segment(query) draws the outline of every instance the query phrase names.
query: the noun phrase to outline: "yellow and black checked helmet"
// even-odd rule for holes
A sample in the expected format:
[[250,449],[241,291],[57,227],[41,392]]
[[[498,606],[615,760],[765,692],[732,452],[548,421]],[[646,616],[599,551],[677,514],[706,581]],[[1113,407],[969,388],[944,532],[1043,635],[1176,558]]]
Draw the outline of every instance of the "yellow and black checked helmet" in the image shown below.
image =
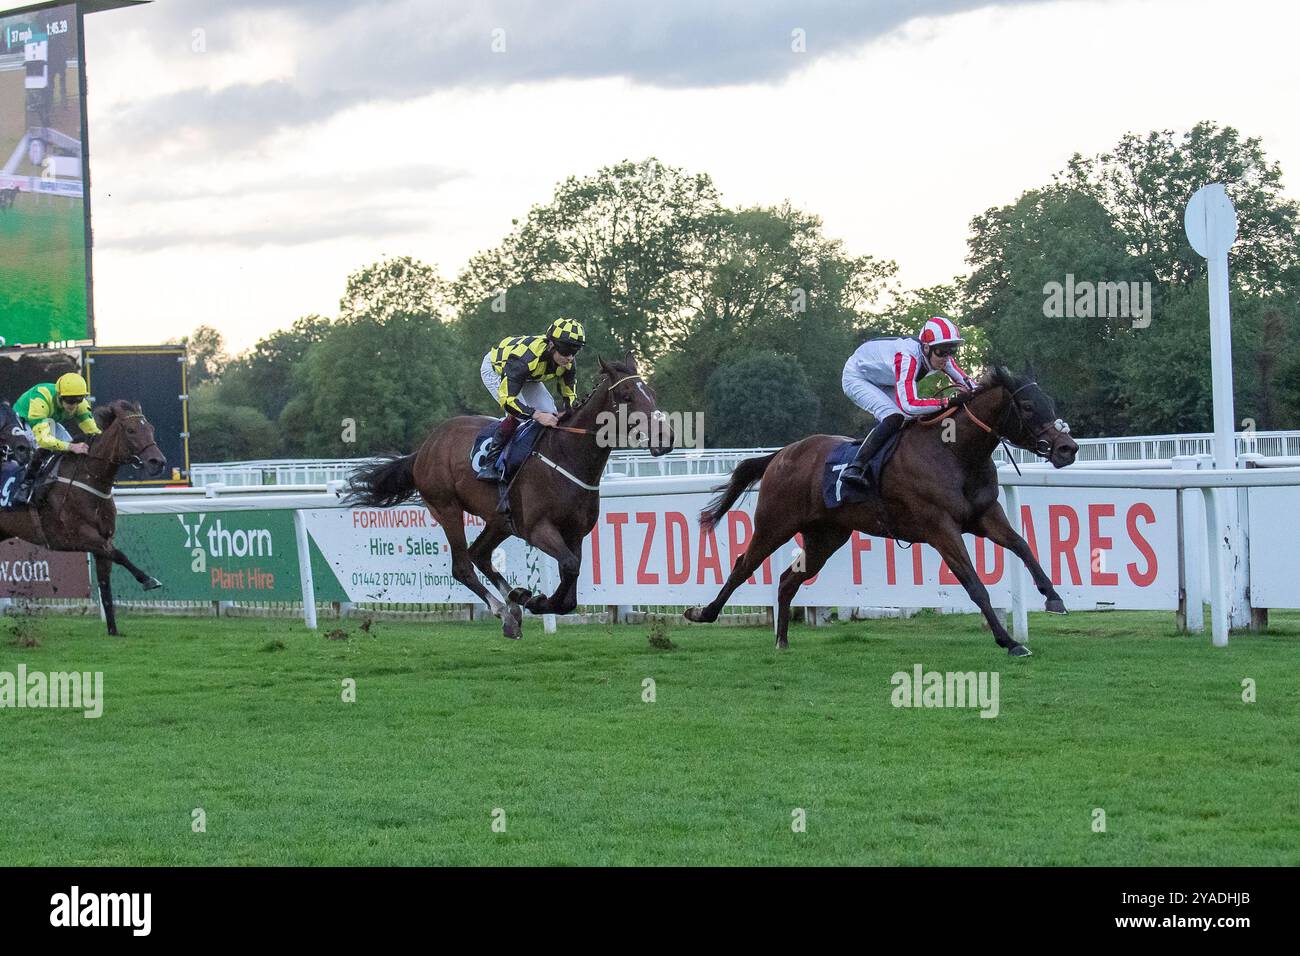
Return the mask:
[[585,333],[582,325],[577,321],[565,318],[560,318],[553,321],[547,330],[546,338],[557,345],[568,346],[567,351],[575,352],[585,346]]

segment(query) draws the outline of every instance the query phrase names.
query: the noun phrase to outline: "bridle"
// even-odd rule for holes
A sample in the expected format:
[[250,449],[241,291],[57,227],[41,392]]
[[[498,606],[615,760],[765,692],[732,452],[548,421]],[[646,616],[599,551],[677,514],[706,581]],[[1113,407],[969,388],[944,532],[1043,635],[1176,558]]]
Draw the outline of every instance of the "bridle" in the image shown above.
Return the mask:
[[[608,386],[607,393],[611,408],[628,405],[627,401],[618,401],[614,399],[614,389],[619,385],[631,380],[640,380],[644,387],[644,381],[639,374],[632,374],[619,379]],[[599,430],[556,424],[555,429],[575,434],[597,434]],[[584,399],[580,404],[586,404]]]
[[[1055,415],[1054,404],[1035,380],[1022,385],[1010,393],[1010,399],[995,427],[985,423],[969,409],[968,402],[963,402],[959,407],[980,429],[989,434],[995,434],[1005,448],[1007,441],[1007,418],[1011,411],[1015,413],[1020,434],[1028,433],[1034,441],[1034,447],[1027,450],[1044,459],[1050,459],[1052,444],[1044,435],[1052,428],[1069,435],[1069,424],[1058,417],[1036,429],[1030,426],[1015,399],[1020,392],[1033,386],[1047,402]],[[921,420],[921,424],[931,426],[957,413],[958,408],[950,408],[940,414]],[[1007,457],[1019,474],[1019,468],[1013,456],[1007,448]]]
[[[107,457],[93,456],[101,460],[106,461],[112,465],[119,465],[129,464],[135,467],[143,467],[143,462],[138,453],[132,453],[129,457],[119,458],[110,453]],[[140,418],[145,424],[149,424],[143,413],[129,413],[115,416],[114,422],[132,418]],[[115,436],[114,446],[122,444],[126,434],[122,432]]]
[[[1026,420],[1023,412],[1016,401],[1016,397],[1021,391],[1031,387],[1036,388],[1038,392],[1047,403],[1055,417],[1055,407],[1051,400],[1041,388],[1035,380],[1024,384],[1011,392],[1008,407],[1004,409],[998,424],[998,435],[1006,437],[1006,420],[1009,413],[1014,411],[1021,434],[1028,433],[1034,442],[1034,446],[1028,450],[1042,459],[1050,459],[1052,446],[1051,441],[1044,436],[1052,429],[1068,435],[1070,430],[1068,423],[1056,416],[1053,421],[1045,423],[1035,429]],[[1014,462],[1012,456],[1008,454],[1008,458]]]

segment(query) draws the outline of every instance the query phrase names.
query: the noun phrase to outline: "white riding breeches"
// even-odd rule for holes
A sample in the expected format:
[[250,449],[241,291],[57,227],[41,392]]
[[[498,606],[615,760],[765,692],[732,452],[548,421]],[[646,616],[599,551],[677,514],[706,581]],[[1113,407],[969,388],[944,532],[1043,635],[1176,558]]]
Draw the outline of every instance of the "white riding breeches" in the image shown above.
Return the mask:
[[890,416],[904,413],[899,406],[892,392],[884,389],[863,378],[853,375],[846,369],[842,379],[842,387],[845,394],[859,407],[870,413],[878,422]]
[[[524,403],[538,410],[553,413],[557,413],[557,407],[552,395],[541,382],[529,382],[524,384],[520,391],[519,396]],[[500,407],[499,391],[501,384],[501,376],[497,374],[492,365],[490,353],[484,357],[481,367],[481,379],[491,395],[494,402]]]

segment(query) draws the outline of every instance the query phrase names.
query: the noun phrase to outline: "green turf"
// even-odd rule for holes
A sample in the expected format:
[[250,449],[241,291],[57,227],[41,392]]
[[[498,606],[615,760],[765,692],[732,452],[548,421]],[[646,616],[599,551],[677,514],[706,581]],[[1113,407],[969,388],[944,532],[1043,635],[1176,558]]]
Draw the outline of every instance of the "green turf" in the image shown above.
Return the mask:
[[[0,710],[0,865],[25,864],[1300,864],[1300,684],[1295,677],[1300,615],[1275,615],[1271,634],[1236,636],[1227,650],[1172,632],[1172,614],[1111,613],[1032,618],[1034,658],[1009,660],[970,615],[794,628],[790,652],[775,652],[764,629],[683,626],[669,630],[677,650],[650,648],[645,626],[567,626],[549,637],[530,619],[522,642],[507,642],[493,624],[375,624],[370,635],[348,622],[349,640],[331,640],[290,621],[174,619],[125,615],[122,639],[108,639],[91,619],[33,619],[37,647],[16,647],[8,622],[0,626],[0,670],[102,670],[106,711],[97,721],[69,711]],[[1001,715],[982,720],[974,709],[895,709],[890,676],[919,663],[933,670],[998,670]],[[1256,680],[1258,702],[1242,703],[1241,679]],[[357,681],[357,703],[341,702],[342,679]],[[806,810],[807,832],[791,832],[793,809]],[[191,832],[192,809],[206,812],[206,833]],[[644,678],[656,680],[656,703],[641,701]],[[492,832],[493,808],[505,810],[506,833]],[[1092,832],[1094,807],[1106,812],[1106,833]]]

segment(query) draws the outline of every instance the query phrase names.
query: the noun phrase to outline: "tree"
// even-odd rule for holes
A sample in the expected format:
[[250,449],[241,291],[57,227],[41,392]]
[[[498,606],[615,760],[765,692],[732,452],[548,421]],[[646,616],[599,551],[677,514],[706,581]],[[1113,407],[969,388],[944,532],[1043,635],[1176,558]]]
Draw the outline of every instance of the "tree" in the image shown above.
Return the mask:
[[1078,434],[1119,434],[1123,424],[1121,395],[1128,385],[1119,373],[1122,356],[1140,330],[1134,329],[1132,318],[1050,313],[1049,283],[1136,283],[1158,295],[1144,261],[1130,254],[1123,236],[1102,204],[1088,193],[1067,186],[1055,185],[1024,193],[1016,203],[987,211],[973,220],[968,259],[974,269],[966,283],[966,324],[986,334],[988,359],[1038,376]]
[[224,339],[219,330],[207,325],[200,325],[189,335],[181,338],[179,344],[186,348],[188,357],[187,376],[189,387],[193,388],[205,382],[219,379],[229,359],[224,347]]
[[1236,129],[1202,121],[1180,137],[1170,130],[1126,134],[1112,151],[1089,159],[1074,155],[1061,179],[1069,186],[1091,195],[1106,209],[1126,243],[1129,253],[1145,261],[1159,281],[1187,286],[1206,274],[1206,262],[1189,246],[1184,229],[1184,210],[1193,192],[1209,183],[1223,183],[1238,212],[1239,236],[1232,252],[1234,278],[1245,292],[1280,292],[1300,276],[1300,206],[1282,195],[1280,166],[1266,157],[1259,138],[1242,138]]
[[453,334],[447,326],[431,315],[392,314],[382,322],[367,314],[334,324],[324,339],[310,348],[296,378],[297,395],[287,404],[278,421],[282,432],[295,435],[290,446],[317,456],[364,456],[392,450],[411,451],[425,438],[432,425],[457,413],[453,378],[443,373],[448,355],[454,352]]
[[407,256],[378,261],[354,272],[348,277],[344,295],[340,302],[340,318],[345,321],[361,315],[383,323],[398,315],[426,315],[449,319],[455,315],[448,298],[449,287],[433,267]]
[[222,377],[227,393],[241,395],[241,403],[256,408],[271,420],[276,419],[293,397],[296,387],[294,373],[304,360],[309,348],[323,340],[332,326],[329,320],[316,314],[297,319],[290,328],[275,331],[226,365]]
[[[846,256],[840,243],[823,236],[821,220],[786,205],[779,207],[719,211],[706,224],[701,258],[688,278],[690,313],[674,349],[663,357],[652,376],[661,401],[673,408],[704,394],[711,378],[726,354],[763,352],[792,354],[817,400],[815,417],[803,420],[805,432],[847,430],[855,409],[841,392],[842,366],[860,340],[861,310],[881,292],[896,266],[867,256]],[[759,379],[749,385],[750,391],[767,390],[766,383]],[[778,392],[775,400],[764,395],[763,402],[783,401]]]
[[701,225],[719,209],[717,193],[708,175],[693,175],[650,158],[638,164],[626,160],[582,179],[571,177],[559,185],[550,204],[535,206],[499,247],[475,256],[455,284],[454,296],[462,312],[522,284],[549,281],[573,283],[590,291],[592,311],[585,318],[604,322],[621,351],[633,350],[650,362],[664,351],[676,332],[685,306],[685,280],[700,255]]
[[220,462],[267,458],[276,456],[280,450],[278,431],[274,423],[257,409],[228,402],[229,391],[225,387],[209,381],[192,390],[188,413],[190,457],[195,462]]
[[[768,351],[736,353],[719,367],[709,379],[706,391],[705,432],[709,444],[714,447],[780,446],[801,439],[811,433],[809,424],[817,419],[819,402],[795,356]],[[761,390],[755,390],[755,383],[761,383]]]

